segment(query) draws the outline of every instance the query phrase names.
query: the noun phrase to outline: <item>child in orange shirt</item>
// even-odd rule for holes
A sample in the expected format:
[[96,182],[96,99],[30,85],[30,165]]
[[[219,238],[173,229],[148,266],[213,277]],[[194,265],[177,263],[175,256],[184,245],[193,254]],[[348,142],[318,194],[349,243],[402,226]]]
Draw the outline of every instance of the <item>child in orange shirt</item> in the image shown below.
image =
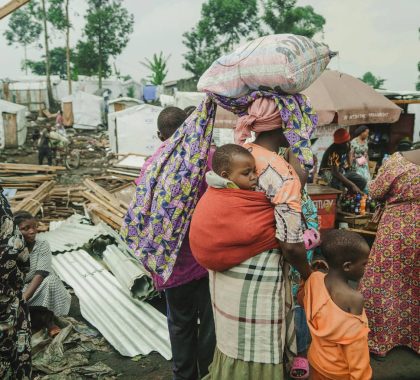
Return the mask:
[[368,380],[372,378],[367,336],[369,331],[367,318],[363,306],[364,301],[361,293],[351,287],[347,282],[352,281],[359,281],[364,273],[369,254],[369,247],[364,239],[358,234],[343,230],[333,230],[325,236],[321,246],[322,251],[330,268],[328,274],[317,272],[312,273],[298,296],[303,303],[312,340],[308,353],[308,359],[311,366],[311,374],[310,379],[317,380]]

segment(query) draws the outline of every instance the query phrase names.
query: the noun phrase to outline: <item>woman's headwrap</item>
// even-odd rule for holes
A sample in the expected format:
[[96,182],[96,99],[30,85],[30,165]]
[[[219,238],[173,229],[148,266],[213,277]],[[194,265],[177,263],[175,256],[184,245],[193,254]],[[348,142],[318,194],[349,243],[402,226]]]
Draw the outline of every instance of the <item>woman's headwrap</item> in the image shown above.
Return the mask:
[[247,114],[242,116],[239,118],[235,128],[235,143],[242,145],[245,143],[245,140],[251,137],[251,131],[258,133],[282,128],[282,121],[278,107],[274,100],[267,98],[258,98],[248,107]]

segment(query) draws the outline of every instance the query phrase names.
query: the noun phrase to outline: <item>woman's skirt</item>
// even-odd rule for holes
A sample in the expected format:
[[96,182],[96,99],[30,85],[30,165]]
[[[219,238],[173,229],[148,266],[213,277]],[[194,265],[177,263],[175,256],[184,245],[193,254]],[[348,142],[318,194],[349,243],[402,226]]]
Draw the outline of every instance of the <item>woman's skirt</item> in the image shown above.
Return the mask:
[[[55,273],[49,273],[48,277],[45,277],[41,284],[37,289],[34,294],[28,302],[29,307],[34,306],[42,306],[53,312],[55,316],[62,316],[67,315],[70,309],[71,300],[71,296],[67,289],[64,286],[62,282]],[[26,288],[28,284],[24,287]]]
[[[283,378],[283,361],[286,356],[290,358],[289,354],[296,353],[296,341],[293,311],[293,303],[290,280],[288,275],[289,267],[278,250],[268,250],[224,272],[216,272],[210,271],[210,287],[216,331],[217,349],[214,361],[210,370],[209,379],[220,379]],[[259,373],[267,373],[267,377],[251,376],[255,371]],[[276,377],[271,376],[275,371]]]

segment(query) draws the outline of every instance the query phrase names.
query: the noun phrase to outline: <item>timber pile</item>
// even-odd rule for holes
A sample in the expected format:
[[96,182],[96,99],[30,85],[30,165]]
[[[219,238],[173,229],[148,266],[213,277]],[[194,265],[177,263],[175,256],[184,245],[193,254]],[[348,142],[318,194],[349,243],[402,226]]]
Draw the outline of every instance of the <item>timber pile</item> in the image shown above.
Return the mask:
[[47,224],[53,221],[63,220],[76,213],[83,213],[83,203],[85,199],[82,192],[85,190],[85,186],[70,186],[56,185],[49,195],[49,197],[45,200],[43,208],[43,216],[42,221]]
[[125,213],[128,208],[128,204],[124,201],[120,200],[111,193],[90,179],[85,179],[83,183],[86,186],[87,190],[83,192],[83,196],[91,202],[87,204],[88,211],[101,220],[110,225],[113,229],[119,230],[122,224]]
[[30,191],[34,190],[47,181],[55,180],[58,172],[66,170],[66,167],[56,166],[18,164],[0,163],[0,178],[3,188],[13,188],[24,191]]
[[55,185],[56,181],[48,181],[45,182],[35,190],[23,198],[20,202],[13,206],[13,212],[23,211],[27,211],[33,215],[35,215],[41,210],[43,206],[43,202],[48,196],[53,189]]

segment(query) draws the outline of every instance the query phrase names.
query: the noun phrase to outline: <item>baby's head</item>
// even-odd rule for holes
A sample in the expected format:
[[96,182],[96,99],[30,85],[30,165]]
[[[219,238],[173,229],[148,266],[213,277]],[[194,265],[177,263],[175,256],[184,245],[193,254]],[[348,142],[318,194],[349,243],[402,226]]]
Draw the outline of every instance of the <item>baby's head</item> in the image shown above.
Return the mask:
[[241,190],[255,190],[257,183],[257,179],[255,159],[249,151],[240,145],[232,144],[226,144],[216,149],[214,154],[212,163],[213,171],[220,176],[229,180],[236,184]]
[[356,233],[344,230],[333,230],[324,235],[321,247],[322,252],[325,257],[330,269],[339,271],[344,275],[346,279],[356,281],[360,280],[363,276],[368,260],[370,249],[368,245],[362,236]]
[[21,233],[25,240],[26,244],[30,244],[34,243],[38,230],[38,221],[33,215],[28,212],[24,211],[20,211],[14,214],[14,220],[16,225],[18,226]]

